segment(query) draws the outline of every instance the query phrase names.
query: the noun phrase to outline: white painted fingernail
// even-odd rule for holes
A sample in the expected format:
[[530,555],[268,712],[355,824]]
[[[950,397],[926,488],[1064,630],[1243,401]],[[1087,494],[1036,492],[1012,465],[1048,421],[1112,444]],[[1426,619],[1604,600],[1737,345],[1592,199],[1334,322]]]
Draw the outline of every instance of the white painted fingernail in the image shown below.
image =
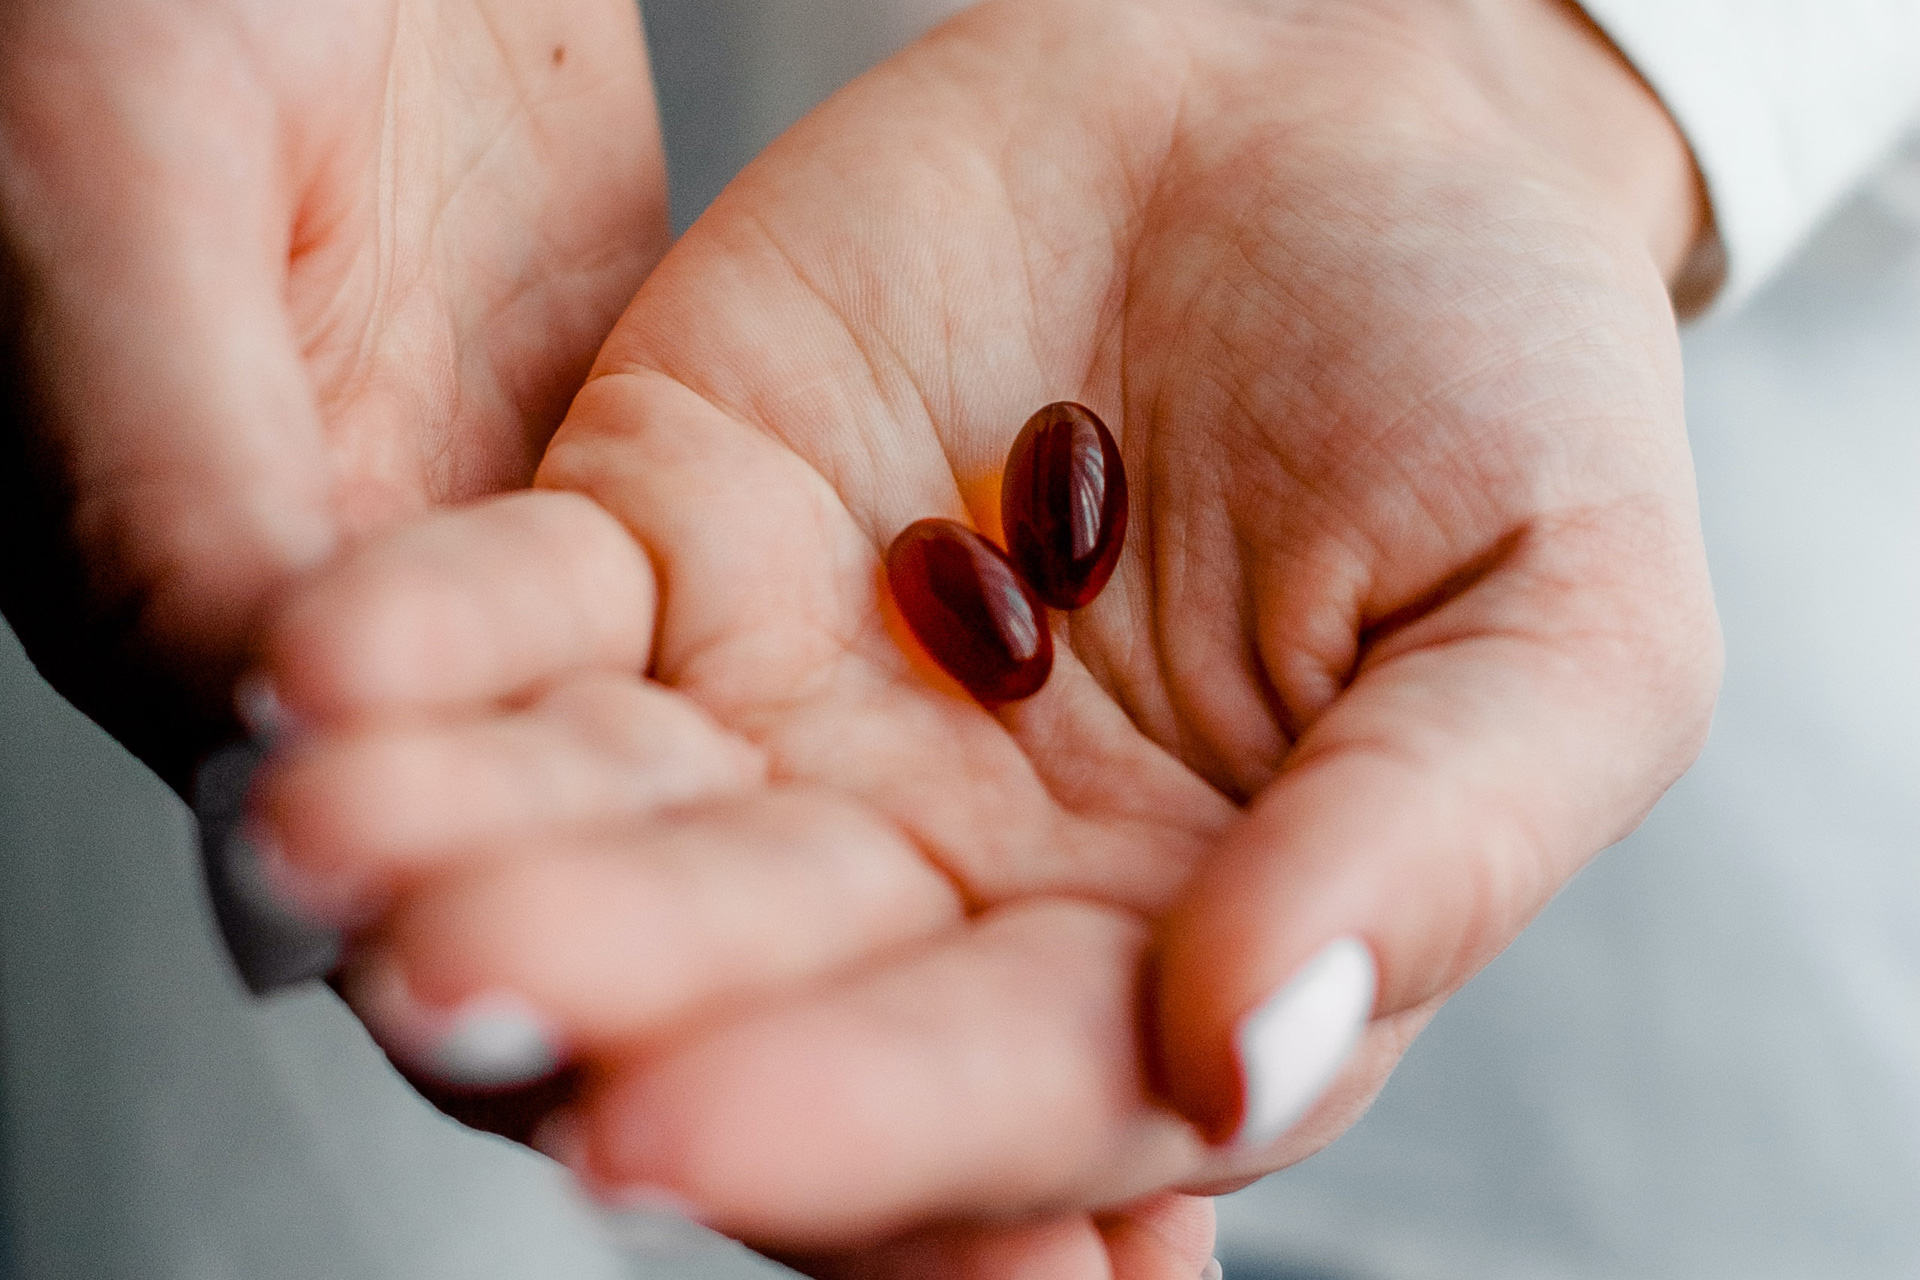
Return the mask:
[[471,998],[453,1013],[448,1030],[432,1054],[431,1066],[450,1083],[480,1086],[499,1086],[526,1082],[549,1075],[560,1066],[557,1039],[548,1022],[526,1002],[508,993],[494,992]]
[[1233,1143],[1248,1150],[1264,1148],[1294,1125],[1324,1093],[1356,1045],[1373,1011],[1377,970],[1369,948],[1357,938],[1343,937],[1327,945],[1266,1001],[1244,1017],[1235,1035],[1246,1091],[1244,1118]]
[[1223,1280],[1223,1266],[1217,1258],[1212,1258],[1201,1271],[1200,1280]]
[[298,725],[278,694],[276,685],[268,674],[259,670],[249,670],[236,681],[233,698],[235,713],[243,725],[256,737],[271,743],[295,731]]
[[421,1003],[398,968],[383,959],[367,965],[352,989],[353,1003],[382,1042],[410,1064],[450,1084],[484,1088],[506,1087],[541,1079],[562,1066],[558,1034],[549,1021],[522,998],[499,990],[475,995],[448,1012]]

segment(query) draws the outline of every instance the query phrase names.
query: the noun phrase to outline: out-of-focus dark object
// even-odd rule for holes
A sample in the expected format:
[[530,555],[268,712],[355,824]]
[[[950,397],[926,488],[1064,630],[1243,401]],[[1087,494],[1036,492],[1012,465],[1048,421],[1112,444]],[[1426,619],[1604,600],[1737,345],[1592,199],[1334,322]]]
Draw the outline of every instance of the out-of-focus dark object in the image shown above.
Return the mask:
[[199,824],[202,863],[207,890],[225,947],[243,983],[257,997],[327,976],[341,961],[344,941],[341,931],[303,916],[285,904],[264,875],[256,849],[245,833],[246,796],[254,773],[269,749],[258,739],[250,737],[232,742],[209,755],[196,773],[192,806]]

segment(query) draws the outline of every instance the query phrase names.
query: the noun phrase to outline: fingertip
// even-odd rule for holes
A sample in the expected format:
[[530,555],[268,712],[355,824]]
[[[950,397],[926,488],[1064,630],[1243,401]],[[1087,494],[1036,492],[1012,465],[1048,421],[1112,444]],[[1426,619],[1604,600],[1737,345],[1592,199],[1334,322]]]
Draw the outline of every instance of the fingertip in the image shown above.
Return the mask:
[[671,1211],[691,1221],[701,1221],[700,1212],[687,1197],[655,1184],[622,1177],[620,1171],[608,1169],[598,1155],[593,1135],[598,1120],[581,1106],[569,1106],[547,1116],[534,1131],[530,1145],[569,1171],[579,1189],[605,1213],[616,1218],[624,1212]]
[[1271,794],[1262,798],[1188,886],[1185,897],[1160,921],[1151,980],[1155,1082],[1165,1098],[1210,1145],[1243,1153],[1265,1149],[1302,1119],[1336,1079],[1366,1031],[1379,1001],[1378,915],[1392,905],[1379,891],[1381,869],[1359,856],[1337,857],[1332,851],[1352,847],[1325,828],[1305,833],[1304,849],[1290,840],[1301,833],[1298,810],[1282,813]]
[[390,544],[384,539],[319,567],[283,588],[263,630],[258,659],[244,687],[236,687],[235,710],[243,717],[259,717],[268,724],[328,725],[351,720],[366,709],[379,706],[393,688],[404,687],[405,670],[420,663],[411,653],[405,614],[415,603],[382,580],[380,561]]
[[351,930],[370,924],[382,908],[380,886],[335,870],[315,871],[290,859],[273,825],[255,818],[247,821],[243,832],[255,851],[260,875],[274,897],[300,914],[333,927]]
[[409,1066],[444,1084],[475,1089],[499,1089],[527,1084],[550,1076],[565,1064],[562,1036],[552,1020],[516,993],[501,989],[488,989],[445,1006],[425,1000],[395,957],[378,950],[357,959],[346,979],[349,1002],[383,1046]]
[[1300,1120],[1327,1091],[1359,1043],[1372,1014],[1377,988],[1377,971],[1371,950],[1360,938],[1336,938],[1239,1020],[1234,1033],[1234,1049],[1243,1086],[1242,1116],[1229,1141],[1240,1150],[1258,1151],[1272,1144]]
[[[1327,1093],[1359,1046],[1373,1016],[1378,994],[1378,969],[1371,946],[1357,935],[1342,935],[1325,943],[1264,990],[1238,1004],[1214,994],[1227,984],[1196,975],[1195,965],[1160,965],[1155,973],[1166,977],[1156,994],[1158,1082],[1169,1103],[1213,1146],[1247,1154],[1267,1149],[1302,1120]],[[1217,969],[1221,961],[1209,959],[1203,967]]]
[[260,838],[265,869],[290,898],[327,919],[358,927],[383,911],[393,886],[390,870],[372,855],[380,846],[378,833],[395,819],[397,797],[405,797],[425,783],[405,753],[380,749],[388,744],[376,741],[356,751],[338,738],[316,735],[282,742],[255,779],[248,801],[249,826]]
[[[690,1216],[733,1234],[777,1232],[783,1224],[761,1212],[766,1202],[779,1203],[786,1188],[778,1173],[806,1166],[807,1153],[784,1141],[791,1127],[810,1129],[811,1125],[783,1126],[779,1116],[758,1105],[754,1066],[694,1050],[690,1065],[675,1053],[659,1064],[631,1061],[602,1078],[583,1100],[578,1143],[570,1166],[594,1200],[610,1207],[642,1200],[671,1200]],[[739,1107],[715,1106],[719,1097],[730,1093],[744,1101]]]
[[271,744],[299,731],[301,726],[280,695],[276,680],[270,671],[256,667],[243,673],[236,682],[232,700],[236,718],[256,738]]

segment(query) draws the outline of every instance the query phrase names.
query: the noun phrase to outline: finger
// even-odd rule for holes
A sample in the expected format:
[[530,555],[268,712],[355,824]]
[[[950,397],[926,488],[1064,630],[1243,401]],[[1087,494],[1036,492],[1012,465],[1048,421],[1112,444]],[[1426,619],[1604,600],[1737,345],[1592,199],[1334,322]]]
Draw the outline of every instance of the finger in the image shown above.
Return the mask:
[[931,1228],[851,1254],[781,1258],[795,1269],[822,1280],[1119,1280],[1194,1280],[1199,1272],[1115,1271],[1102,1232],[1086,1213],[1068,1213],[1036,1222],[1013,1224],[969,1224]]
[[406,881],[546,835],[638,818],[667,807],[738,791],[766,776],[761,753],[722,729],[687,699],[631,676],[590,674],[566,681],[524,710],[450,724],[385,723],[340,734],[295,736],[254,787],[252,813],[273,835],[299,895],[314,905],[380,896]]
[[1267,1147],[1305,1113],[1335,1074],[1367,1022],[1431,1008],[1501,950],[1589,855],[1626,833],[1691,758],[1703,738],[1718,672],[1717,636],[1704,590],[1661,597],[1606,588],[1625,548],[1529,546],[1496,577],[1379,648],[1356,681],[1314,726],[1163,924],[1159,990],[1160,1064],[1171,1099],[1212,1138],[1246,1150]]
[[619,524],[589,500],[570,494],[527,491],[429,515],[357,550],[300,585],[270,624],[264,659],[276,696],[297,719],[325,720],[439,711],[520,695],[567,674],[593,669],[638,673],[645,665],[651,644],[655,599],[652,571],[643,554]]
[[1214,1216],[1210,1200],[1168,1193],[1108,1214],[1065,1213],[1022,1224],[973,1223],[932,1227],[852,1254],[782,1258],[789,1266],[824,1280],[1203,1280],[1211,1258]]
[[362,1010],[387,1042],[428,1066],[459,1050],[463,1011],[475,1005],[497,1010],[503,995],[534,1011],[567,1048],[625,1050],[705,1011],[801,983],[954,924],[961,914],[956,893],[898,829],[823,793],[787,790],[673,810],[617,834],[541,842],[537,856],[504,858],[451,875],[402,903],[380,931],[369,1005]]
[[1137,918],[1101,907],[1059,900],[1011,905],[885,969],[853,977],[817,995],[745,1017],[677,1049],[616,1070],[582,1103],[585,1146],[576,1170],[602,1194],[613,1198],[639,1187],[665,1189],[723,1230],[785,1247],[844,1246],[955,1213],[1005,1217],[1065,1203],[1118,1203],[1188,1174],[1200,1150],[1189,1129],[1149,1099],[1137,1052],[1137,973],[1147,935]]
[[1212,1202],[1207,1198],[1166,1192],[1117,1211],[1098,1215],[1096,1220],[1109,1253],[1114,1280],[1193,1280],[1204,1275],[1212,1262],[1215,1237],[1215,1216]]

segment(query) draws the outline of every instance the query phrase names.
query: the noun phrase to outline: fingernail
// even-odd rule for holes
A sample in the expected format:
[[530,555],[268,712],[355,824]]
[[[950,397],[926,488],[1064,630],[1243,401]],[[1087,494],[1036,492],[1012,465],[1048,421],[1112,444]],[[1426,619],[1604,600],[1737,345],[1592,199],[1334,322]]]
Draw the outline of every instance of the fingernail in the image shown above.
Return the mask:
[[258,997],[332,973],[340,958],[344,941],[338,929],[312,918],[284,895],[274,883],[260,844],[265,833],[245,819],[246,798],[253,774],[268,752],[258,739],[242,739],[213,752],[199,765],[194,786],[194,812],[199,824],[203,874],[214,917],[229,956],[244,985]]
[[358,967],[350,988],[353,1005],[382,1043],[412,1066],[448,1084],[480,1088],[499,1088],[528,1083],[548,1076],[562,1065],[558,1034],[548,1020],[522,998],[499,990],[472,996],[451,1010],[437,1009],[419,1000],[406,978],[390,960],[375,957]]
[[1212,1258],[1205,1266],[1200,1275],[1200,1280],[1223,1280],[1223,1266],[1217,1258]]
[[1324,1093],[1356,1045],[1373,1011],[1377,970],[1369,948],[1357,938],[1343,937],[1327,945],[1268,1000],[1243,1017],[1235,1035],[1246,1092],[1243,1119],[1233,1145],[1249,1149],[1264,1148],[1294,1125]]
[[544,1018],[528,1004],[508,993],[487,993],[470,999],[452,1015],[450,1026],[433,1056],[433,1066],[451,1083],[490,1086],[525,1083],[550,1074],[560,1066],[557,1038]]
[[583,1121],[577,1112],[563,1108],[548,1115],[535,1129],[529,1141],[533,1148],[571,1171],[582,1189],[595,1201],[604,1224],[622,1238],[637,1230],[648,1231],[650,1221],[664,1217],[698,1223],[701,1215],[694,1205],[679,1194],[652,1184],[606,1185],[599,1180],[588,1165]]
[[242,724],[256,737],[272,742],[297,730],[297,722],[280,697],[272,677],[265,672],[256,669],[246,672],[236,681],[233,700],[235,713]]

